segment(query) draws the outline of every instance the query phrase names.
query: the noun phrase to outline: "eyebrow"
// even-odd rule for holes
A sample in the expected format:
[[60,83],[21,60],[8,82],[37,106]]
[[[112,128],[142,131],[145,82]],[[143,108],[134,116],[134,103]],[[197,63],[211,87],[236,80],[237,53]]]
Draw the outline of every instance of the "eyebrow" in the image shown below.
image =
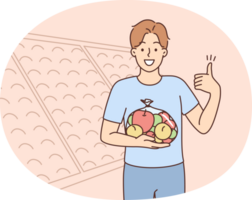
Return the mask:
[[[153,44],[157,43],[160,44],[160,42],[153,42]],[[144,43],[145,44],[147,43],[145,42],[141,42],[140,44]]]

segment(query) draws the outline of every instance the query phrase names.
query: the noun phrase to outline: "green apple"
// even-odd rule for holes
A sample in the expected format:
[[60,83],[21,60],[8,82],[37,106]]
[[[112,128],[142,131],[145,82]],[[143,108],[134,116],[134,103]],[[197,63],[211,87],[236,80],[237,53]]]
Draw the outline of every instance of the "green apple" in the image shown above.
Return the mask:
[[162,122],[162,117],[159,115],[158,114],[154,114],[154,125],[152,126],[155,126],[160,123]]
[[154,132],[155,128],[156,127],[153,127],[149,130],[152,132]]
[[131,126],[132,124],[132,115],[130,115],[130,117],[128,118],[128,122]]
[[170,137],[171,139],[175,138],[177,134],[175,130],[173,130]]

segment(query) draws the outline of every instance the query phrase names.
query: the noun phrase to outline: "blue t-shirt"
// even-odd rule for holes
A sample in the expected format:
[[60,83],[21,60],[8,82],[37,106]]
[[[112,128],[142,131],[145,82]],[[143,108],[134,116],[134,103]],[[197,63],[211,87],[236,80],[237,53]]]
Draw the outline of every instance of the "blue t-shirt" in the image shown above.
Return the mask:
[[104,119],[112,122],[121,123],[124,117],[125,128],[127,122],[128,116],[134,111],[146,106],[140,99],[150,99],[154,102],[150,103],[152,107],[166,111],[173,118],[177,125],[178,131],[176,138],[169,147],[154,149],[138,147],[126,147],[125,156],[125,162],[131,165],[142,167],[162,167],[174,165],[183,162],[182,147],[182,142],[181,138],[182,132],[181,124],[182,118],[182,114],[186,114],[198,104],[198,101],[186,83],[181,79],[175,76],[162,76],[162,79],[157,84],[149,85],[142,84],[136,77],[132,77],[120,80],[114,84],[109,97],[104,115]]

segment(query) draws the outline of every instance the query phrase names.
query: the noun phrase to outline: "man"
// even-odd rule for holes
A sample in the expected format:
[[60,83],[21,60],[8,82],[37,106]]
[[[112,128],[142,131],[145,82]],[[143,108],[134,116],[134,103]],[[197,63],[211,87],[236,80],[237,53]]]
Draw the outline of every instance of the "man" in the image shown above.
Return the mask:
[[[126,147],[125,155],[124,178],[124,199],[147,199],[155,197],[164,197],[184,193],[185,189],[183,155],[181,141],[181,125],[182,113],[186,116],[191,123],[200,133],[205,134],[209,131],[214,121],[219,106],[221,90],[219,85],[213,77],[212,70],[212,63],[207,64],[207,74],[196,74],[194,81],[195,89],[201,90],[210,93],[209,101],[204,110],[203,110],[195,96],[184,81],[178,77],[174,76],[164,76],[159,74],[159,68],[164,58],[168,53],[167,49],[169,37],[166,29],[163,24],[155,22],[151,20],[144,20],[135,25],[130,35],[131,53],[140,68],[140,74],[135,77],[126,78],[115,83],[111,91],[107,104],[102,127],[101,140],[108,144]],[[118,128],[123,118],[128,119],[129,114],[144,106],[140,99],[150,99],[153,101],[152,106],[167,111],[173,118],[177,125],[178,131],[176,138],[171,144],[163,143],[156,143],[153,137],[143,134],[136,138],[125,134],[118,133]]]

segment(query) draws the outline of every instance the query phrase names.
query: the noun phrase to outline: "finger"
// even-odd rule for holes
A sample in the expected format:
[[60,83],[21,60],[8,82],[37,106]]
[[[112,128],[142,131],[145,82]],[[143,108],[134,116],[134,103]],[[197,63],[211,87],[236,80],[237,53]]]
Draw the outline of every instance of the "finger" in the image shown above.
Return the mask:
[[159,146],[157,147],[161,148],[170,146],[170,144],[166,143],[162,143],[157,145]]
[[200,79],[196,79],[194,80],[194,84],[196,84],[203,81],[203,79],[201,77]]
[[156,140],[151,137],[143,140],[145,141],[148,142],[146,141],[154,142]]
[[194,76],[195,80],[197,78],[201,78],[205,76],[206,75],[208,74],[195,74]]
[[202,83],[199,83],[195,85],[195,89],[197,87],[198,88],[202,86]]
[[145,138],[144,139],[144,141],[154,141],[156,139],[152,137],[147,135],[145,135],[141,137]]
[[202,89],[202,84],[197,84],[199,85],[195,85],[194,87],[196,90],[201,89]]
[[204,78],[206,76],[201,75],[199,76],[197,76],[193,79],[195,80],[200,78]]
[[207,74],[208,74],[212,76],[212,62],[209,62],[207,68]]
[[166,143],[155,143],[155,144],[151,146],[161,148],[170,146],[170,144]]
[[201,81],[198,83],[194,84],[195,87],[203,85],[203,82]]
[[202,77],[204,76],[200,76],[196,78],[194,78],[194,81],[196,81],[204,78]]

